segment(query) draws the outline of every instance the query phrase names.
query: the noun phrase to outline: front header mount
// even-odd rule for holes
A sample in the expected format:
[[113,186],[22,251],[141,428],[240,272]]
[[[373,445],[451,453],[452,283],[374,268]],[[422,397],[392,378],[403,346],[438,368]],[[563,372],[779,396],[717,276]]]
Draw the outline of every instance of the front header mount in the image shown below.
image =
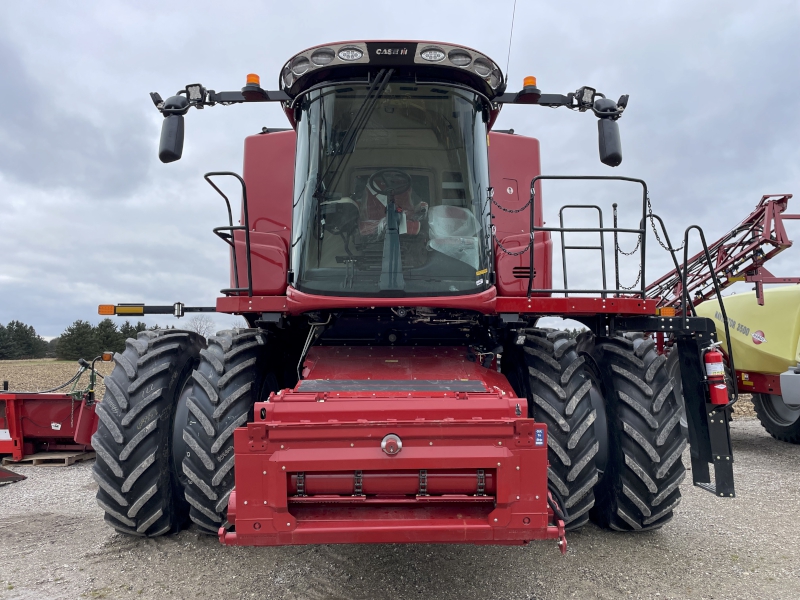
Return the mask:
[[165,101],[158,93],[151,93],[152,100],[164,117],[159,153],[160,161],[167,163],[179,160],[182,155],[184,132],[183,117],[192,106],[199,109],[218,104],[227,105],[248,102],[281,102],[290,117],[294,100],[311,88],[328,81],[370,82],[381,69],[392,68],[393,78],[410,80],[420,83],[452,83],[467,86],[485,97],[493,114],[489,127],[503,104],[530,104],[552,107],[562,106],[581,112],[592,111],[598,118],[600,161],[610,166],[617,166],[623,161],[617,121],[627,106],[628,96],[624,95],[616,102],[607,98],[593,88],[585,86],[570,94],[542,94],[536,85],[535,78],[527,77],[521,90],[515,94],[506,92],[507,84],[498,65],[485,55],[467,47],[435,42],[411,41],[354,41],[315,46],[297,54],[284,64],[279,77],[279,89],[274,91],[262,89],[258,75],[248,75],[246,85],[240,91],[220,92],[207,89],[201,84],[190,84]]

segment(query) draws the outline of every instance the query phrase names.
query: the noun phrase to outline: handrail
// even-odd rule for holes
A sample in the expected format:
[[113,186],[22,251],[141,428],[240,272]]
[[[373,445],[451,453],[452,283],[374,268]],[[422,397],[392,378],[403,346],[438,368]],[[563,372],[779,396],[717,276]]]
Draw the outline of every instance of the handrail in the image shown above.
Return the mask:
[[[229,226],[216,227],[212,231],[220,238],[231,246],[233,254],[234,279],[237,287],[233,288],[222,289],[221,293],[226,295],[239,294],[246,291],[248,297],[253,297],[251,254],[249,219],[246,184],[242,177],[233,172],[224,171],[205,173],[204,178],[225,200],[229,219]],[[233,176],[240,182],[242,189],[244,225],[233,226],[231,205],[229,199],[210,178],[216,176]],[[245,249],[247,272],[247,287],[241,287],[240,283],[234,232],[243,229],[245,233]]]
[[[533,293],[599,293],[604,297],[608,294],[633,294],[645,299],[645,265],[647,202],[648,195],[646,181],[639,179],[620,176],[576,176],[538,175],[532,179],[530,186],[530,212],[529,271],[527,293],[529,299]],[[602,227],[602,211],[600,215],[600,228],[573,228],[563,227],[563,220],[560,227],[536,227],[536,219],[535,184],[541,180],[606,180],[627,181],[640,184],[643,188],[642,199],[642,217],[638,229],[629,228],[607,227]],[[534,236],[537,231],[557,232],[561,233],[563,247],[563,234],[579,232],[599,232],[601,237],[603,270],[603,289],[579,289],[573,290],[533,289],[534,269]],[[604,242],[603,237],[605,233],[626,233],[639,234],[641,243],[640,248],[641,255],[640,262],[640,290],[635,291],[620,289],[618,284],[616,289],[606,289]],[[580,207],[591,208],[595,205],[566,205],[561,209],[569,207],[575,208]],[[615,245],[615,256],[618,249]]]

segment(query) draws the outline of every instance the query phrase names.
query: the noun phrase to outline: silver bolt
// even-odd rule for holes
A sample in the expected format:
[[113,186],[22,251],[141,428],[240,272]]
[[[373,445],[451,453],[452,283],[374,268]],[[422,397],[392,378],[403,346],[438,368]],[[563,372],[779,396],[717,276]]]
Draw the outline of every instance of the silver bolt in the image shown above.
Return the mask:
[[266,499],[264,502],[263,500],[263,504],[266,505],[267,503]]
[[263,471],[262,474],[265,475],[268,473],[265,471]]
[[354,447],[354,443],[352,443],[351,442],[350,447]]
[[502,445],[502,441],[498,441],[498,445],[500,446]]
[[287,468],[284,466],[282,466],[282,470],[285,470]]
[[735,495],[731,493],[730,495],[729,493],[729,497],[733,497]]
[[722,497],[725,495],[722,493],[718,494]]
[[516,470],[518,470],[519,472],[520,468],[519,465],[518,467],[517,465]]
[[498,461],[497,466],[500,467],[501,465],[500,461],[499,463]]
[[284,449],[284,445],[283,444],[279,447],[282,449]]
[[498,522],[498,519],[496,518],[494,518],[494,522]]
[[432,446],[433,444],[432,440],[431,442],[430,440],[429,445]]
[[287,527],[290,527],[291,525],[292,524],[287,522]]
[[244,505],[247,505],[249,503],[246,501],[244,501]]
[[519,500],[520,500],[520,496],[516,496],[516,499]]
[[538,494],[537,496],[536,494],[535,499],[538,500],[539,498]]

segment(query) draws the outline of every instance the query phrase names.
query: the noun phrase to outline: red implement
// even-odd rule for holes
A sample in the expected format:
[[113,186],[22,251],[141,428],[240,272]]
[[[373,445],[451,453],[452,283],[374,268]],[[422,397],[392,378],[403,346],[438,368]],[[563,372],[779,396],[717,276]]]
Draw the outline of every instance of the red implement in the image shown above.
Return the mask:
[[0,393],[0,454],[11,454],[14,461],[21,461],[24,456],[42,450],[69,450],[84,451],[91,450],[91,437],[98,427],[94,404],[88,405],[68,394],[45,393]]
[[285,390],[254,406],[255,421],[234,432],[236,488],[230,495],[228,520],[236,532],[220,528],[220,540],[227,545],[270,545],[327,543],[454,543],[520,544],[537,539],[563,539],[565,527],[548,505],[546,426],[519,416],[527,413],[527,400],[515,397],[503,376],[476,363],[456,360],[459,349],[346,347],[315,348],[306,363],[307,377],[292,390]]

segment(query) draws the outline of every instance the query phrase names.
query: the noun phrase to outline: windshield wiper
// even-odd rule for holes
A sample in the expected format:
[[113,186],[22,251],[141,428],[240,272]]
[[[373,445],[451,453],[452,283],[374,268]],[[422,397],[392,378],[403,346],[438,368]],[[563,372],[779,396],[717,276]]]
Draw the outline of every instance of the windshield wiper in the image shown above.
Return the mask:
[[[385,90],[388,83],[394,72],[393,68],[386,71],[381,69],[367,91],[366,96],[344,134],[341,142],[336,149],[335,155],[319,178],[315,192],[315,196],[319,198],[325,190],[335,188],[352,153],[357,137],[367,124],[379,99]],[[326,178],[331,171],[336,179],[329,185],[325,185]],[[336,154],[340,157],[334,170]]]

